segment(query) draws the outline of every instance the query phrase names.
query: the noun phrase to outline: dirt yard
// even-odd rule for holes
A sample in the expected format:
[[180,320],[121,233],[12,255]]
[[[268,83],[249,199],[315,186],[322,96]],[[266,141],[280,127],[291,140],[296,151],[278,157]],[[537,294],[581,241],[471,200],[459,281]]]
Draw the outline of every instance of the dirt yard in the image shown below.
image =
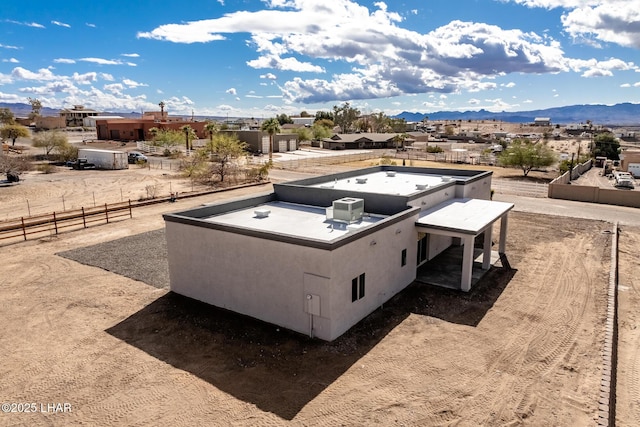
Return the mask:
[[[103,425],[247,425],[402,425],[406,426],[547,425],[593,425],[597,421],[612,228],[610,223],[512,212],[507,251],[513,271],[496,268],[468,295],[415,283],[333,343],[321,342],[171,294],[149,274],[138,280],[60,256],[64,252],[84,249],[108,256],[101,245],[110,241],[123,262],[141,266],[164,262],[161,243],[162,213],[271,189],[268,185],[136,209],[132,219],[0,248],[0,356],[0,403],[36,404],[36,413],[0,413],[0,425],[32,426]],[[640,299],[639,229],[628,227],[620,234],[621,303],[617,425],[640,425],[640,362],[637,350],[640,339],[639,316],[634,312]],[[64,185],[63,175],[49,175],[50,199],[41,193],[32,199],[57,210],[61,195],[87,194]],[[118,198],[121,186],[138,195],[148,184],[131,169],[100,193]],[[14,201],[1,200],[0,217],[13,216],[23,203],[16,194]],[[165,185],[169,179],[161,172],[146,179]],[[28,195],[31,178],[21,188]],[[71,409],[62,413],[48,408]],[[189,185],[172,181],[172,186]]]

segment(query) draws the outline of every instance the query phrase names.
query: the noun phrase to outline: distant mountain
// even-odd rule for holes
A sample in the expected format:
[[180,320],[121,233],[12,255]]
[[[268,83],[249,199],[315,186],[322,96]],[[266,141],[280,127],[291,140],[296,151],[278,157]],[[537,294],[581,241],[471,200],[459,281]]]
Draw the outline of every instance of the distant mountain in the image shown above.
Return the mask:
[[[590,119],[594,124],[640,126],[640,104],[626,103],[611,105],[577,105],[520,112],[503,112],[495,113],[484,110],[459,112],[455,111],[444,111],[427,113],[413,112],[404,112],[393,117],[402,118],[409,122],[421,121],[427,116],[430,121],[436,120],[492,120],[516,123],[526,123],[533,122],[536,117],[547,117],[551,119],[552,124],[560,124],[583,123]],[[16,117],[27,117],[32,108],[29,104],[15,103],[0,103],[0,108],[9,108]],[[101,112],[101,115],[117,115],[128,118],[141,118],[141,112]],[[59,109],[43,107],[40,113],[44,116],[55,116],[59,115]],[[213,118],[200,116],[195,119]]]
[[484,110],[459,112],[453,111],[444,111],[428,113],[418,113],[404,112],[393,117],[402,118],[409,122],[421,121],[427,116],[430,121],[447,120],[500,120],[505,122],[520,123],[533,122],[535,118],[540,117],[550,118],[553,124],[560,124],[583,123],[590,119],[594,124],[613,125],[640,125],[640,104],[624,103],[610,106],[604,105],[577,105],[522,112],[505,112],[495,113]]

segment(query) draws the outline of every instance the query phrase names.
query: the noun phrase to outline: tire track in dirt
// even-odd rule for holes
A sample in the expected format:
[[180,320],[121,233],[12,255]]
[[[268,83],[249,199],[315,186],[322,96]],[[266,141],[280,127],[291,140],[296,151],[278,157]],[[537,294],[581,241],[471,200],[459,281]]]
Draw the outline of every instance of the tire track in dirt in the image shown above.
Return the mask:
[[638,249],[640,245],[639,233],[625,232],[630,227],[625,227],[619,235],[619,292],[618,347],[616,421],[617,425],[640,425],[640,355],[638,351],[640,347],[640,317],[637,313],[637,308],[640,304],[640,280],[637,275],[640,270],[640,263],[638,259]]

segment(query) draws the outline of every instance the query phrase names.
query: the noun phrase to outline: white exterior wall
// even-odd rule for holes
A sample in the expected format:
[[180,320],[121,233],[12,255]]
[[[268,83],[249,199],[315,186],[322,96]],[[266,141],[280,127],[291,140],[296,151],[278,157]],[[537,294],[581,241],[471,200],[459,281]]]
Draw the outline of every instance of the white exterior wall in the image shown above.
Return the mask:
[[[411,283],[416,278],[416,250],[417,232],[414,225],[419,216],[415,215],[400,222],[368,235],[350,244],[341,247],[331,253],[331,261],[334,270],[331,306],[332,328],[331,333],[332,339],[339,336]],[[357,277],[365,272],[365,297],[352,303],[352,279]],[[401,266],[401,251],[407,249],[407,261],[405,266]],[[375,241],[375,245],[370,244]]]
[[471,198],[478,199],[489,200],[491,196],[491,176],[487,176],[479,180],[460,186],[461,185],[456,186],[456,197],[461,198]]
[[[172,222],[166,222],[171,290],[182,295],[259,319],[305,334],[309,334],[309,316],[306,312],[305,273],[327,278],[331,277],[331,259],[328,251],[200,227]],[[328,318],[314,318],[317,336],[323,339],[329,339],[330,322]],[[316,289],[308,289],[312,292],[320,292]]]

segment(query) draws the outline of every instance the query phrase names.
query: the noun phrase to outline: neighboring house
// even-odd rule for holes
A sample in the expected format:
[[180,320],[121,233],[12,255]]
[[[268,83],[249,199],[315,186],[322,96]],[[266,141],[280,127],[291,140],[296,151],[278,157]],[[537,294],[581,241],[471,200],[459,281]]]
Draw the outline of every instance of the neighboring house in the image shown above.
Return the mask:
[[65,117],[59,116],[39,116],[35,118],[35,125],[36,129],[50,130],[59,129],[64,129],[66,126],[66,122]]
[[395,137],[403,134],[397,133],[355,133],[353,134],[334,134],[332,137],[323,139],[322,142],[323,148],[335,150],[350,149],[375,149],[398,148],[404,145],[411,145],[415,140],[410,137],[405,138],[404,143],[395,141]]
[[[266,154],[269,152],[270,146],[270,135],[266,132],[259,130],[229,130],[220,132],[224,132],[237,135],[238,139],[248,145],[247,149],[252,152],[256,153],[260,152]],[[276,153],[280,152],[281,153],[298,150],[299,146],[298,135],[294,133],[279,133],[273,135],[273,152]]]
[[629,149],[624,151],[620,154],[620,158],[621,162],[620,169],[623,171],[631,173],[635,178],[640,178],[640,149]]
[[[493,223],[500,221],[499,253],[504,254],[507,231],[507,216],[513,204],[490,201],[491,172],[464,170],[380,166],[274,185],[272,193],[164,215],[166,230],[171,291],[324,340],[334,340],[414,281],[422,268],[430,269],[428,262],[452,246],[463,252],[462,264],[452,268],[459,279],[458,289],[466,292],[471,289],[473,279],[490,268]],[[474,266],[475,251],[479,251],[481,262]],[[473,249],[478,236],[481,249]]]
[[74,105],[73,109],[64,109],[60,110],[59,115],[64,118],[67,127],[74,127],[83,126],[83,120],[87,117],[100,115],[98,111],[90,109],[86,109],[83,105]]
[[308,127],[312,126],[313,125],[315,121],[315,117],[291,117],[291,119],[295,125],[302,125]]
[[536,117],[538,118],[534,118],[534,125],[537,126],[550,126],[551,124],[551,119],[546,117]]
[[196,132],[197,138],[202,139],[206,138],[207,134],[204,128],[207,122],[202,121],[198,122],[194,121],[159,122],[152,119],[108,119],[104,120],[97,118],[96,122],[97,140],[139,141],[152,140],[152,135],[148,132],[152,128],[179,130],[186,125],[190,126]]
[[99,115],[101,116],[90,116],[83,119],[83,127],[92,128],[96,128],[96,121],[99,120],[118,120],[125,119],[124,117],[120,116],[103,116]]

